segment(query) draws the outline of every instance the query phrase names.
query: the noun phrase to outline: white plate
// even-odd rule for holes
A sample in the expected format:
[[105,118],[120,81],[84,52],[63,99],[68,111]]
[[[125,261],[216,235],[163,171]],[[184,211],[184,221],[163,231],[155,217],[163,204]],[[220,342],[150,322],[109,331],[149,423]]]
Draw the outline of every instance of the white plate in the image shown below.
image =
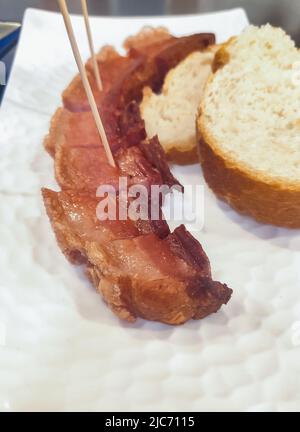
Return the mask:
[[[260,225],[248,218],[240,216],[218,201],[205,186],[205,223],[203,231],[195,234],[203,244],[211,260],[214,277],[228,283],[235,290],[232,300],[217,313],[202,321],[190,322],[179,328],[139,320],[134,326],[121,322],[108,310],[101,298],[87,282],[79,270],[68,264],[58,249],[41,201],[39,190],[41,185],[53,185],[53,169],[51,160],[42,149],[42,139],[48,129],[50,117],[60,102],[61,92],[76,72],[61,17],[55,14],[34,10],[27,10],[16,58],[0,113],[0,240],[0,410],[299,410],[300,402],[300,301],[300,232]],[[122,40],[145,24],[165,25],[177,35],[202,31],[214,31],[220,41],[240,32],[248,23],[243,9],[208,15],[145,18],[92,18],[92,25],[97,45],[108,43],[120,46]],[[181,182],[203,183],[199,166],[173,168]],[[88,53],[82,17],[73,20],[85,58]]]

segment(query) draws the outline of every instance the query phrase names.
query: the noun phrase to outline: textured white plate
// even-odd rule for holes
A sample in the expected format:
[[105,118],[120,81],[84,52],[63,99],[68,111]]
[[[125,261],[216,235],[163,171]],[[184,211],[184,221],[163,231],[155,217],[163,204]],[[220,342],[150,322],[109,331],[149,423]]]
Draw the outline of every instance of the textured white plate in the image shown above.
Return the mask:
[[[61,17],[55,14],[32,10],[27,10],[15,62],[0,113],[0,374],[0,410],[271,410],[300,410],[300,232],[275,228],[258,224],[248,218],[240,216],[216,199],[205,186],[205,226],[197,235],[210,257],[215,278],[228,283],[235,290],[232,300],[216,314],[202,321],[190,322],[180,328],[140,321],[134,326],[122,323],[107,309],[100,297],[86,281],[79,270],[68,264],[58,249],[41,201],[39,190],[41,185],[53,185],[53,164],[42,148],[42,139],[48,129],[50,116],[59,104],[61,92],[76,72]],[[124,37],[135,32],[144,24],[165,25],[177,35],[199,31],[215,31],[219,41],[240,32],[248,22],[245,13],[240,9],[212,15],[156,18],[92,18],[92,24],[97,46],[108,42],[119,46]],[[199,166],[173,168],[182,183],[203,183]],[[85,57],[88,52],[82,19],[76,16],[74,23]]]

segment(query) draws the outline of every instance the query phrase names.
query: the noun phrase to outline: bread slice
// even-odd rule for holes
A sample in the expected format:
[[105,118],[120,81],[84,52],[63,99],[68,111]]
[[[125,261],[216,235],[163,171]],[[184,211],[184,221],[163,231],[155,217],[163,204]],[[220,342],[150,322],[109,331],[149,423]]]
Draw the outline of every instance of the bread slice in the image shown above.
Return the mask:
[[280,29],[267,25],[260,28],[250,26],[239,36],[230,40],[216,53],[214,64],[216,71],[208,80],[200,107],[197,122],[199,137],[199,152],[205,178],[208,184],[217,195],[241,213],[248,214],[259,221],[285,227],[300,228],[300,84],[299,80],[300,64],[300,53],[291,39]]
[[143,99],[140,106],[142,118],[144,119],[148,137],[151,137],[157,134],[162,145],[169,159],[181,164],[197,162],[197,149],[195,123],[196,115],[203,91],[207,78],[211,72],[211,67],[216,49],[214,45],[204,51],[192,53],[168,73],[165,79],[161,94],[156,94],[148,87],[144,88],[143,95]]

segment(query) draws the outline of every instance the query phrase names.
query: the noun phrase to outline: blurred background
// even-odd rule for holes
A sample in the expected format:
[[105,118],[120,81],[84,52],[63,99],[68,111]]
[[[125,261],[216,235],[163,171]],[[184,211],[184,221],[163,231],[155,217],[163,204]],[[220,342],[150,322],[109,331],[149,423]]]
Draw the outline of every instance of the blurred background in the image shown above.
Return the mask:
[[[276,26],[280,26],[288,32],[300,47],[300,0],[88,0],[89,11],[91,15],[149,15],[202,13],[209,12],[237,7],[243,7],[247,12],[250,22],[257,25],[264,24],[268,22]],[[21,22],[25,9],[31,7],[53,11],[57,11],[58,9],[56,0],[0,0],[0,21],[16,21]],[[70,12],[75,13],[81,13],[80,0],[69,0],[68,3]],[[15,50],[13,49],[0,60],[5,61],[7,72],[9,73]],[[1,97],[1,90],[4,86],[0,86],[0,99]]]

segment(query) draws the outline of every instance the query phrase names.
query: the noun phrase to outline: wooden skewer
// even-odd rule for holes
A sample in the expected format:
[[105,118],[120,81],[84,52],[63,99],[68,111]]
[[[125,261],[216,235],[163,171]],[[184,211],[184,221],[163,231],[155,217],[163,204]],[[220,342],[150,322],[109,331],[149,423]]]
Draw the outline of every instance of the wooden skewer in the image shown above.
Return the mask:
[[62,14],[72,49],[81,77],[82,81],[96,124],[99,133],[107,156],[109,164],[114,167],[116,166],[113,157],[107,138],[99,112],[88,80],[85,68],[80,55],[69,14],[65,0],[57,0]]
[[103,87],[98,66],[95,54],[94,47],[90,25],[88,12],[87,1],[85,0],[81,0],[82,9],[85,23],[89,46],[92,59],[93,67],[97,85],[99,90],[102,91]]

